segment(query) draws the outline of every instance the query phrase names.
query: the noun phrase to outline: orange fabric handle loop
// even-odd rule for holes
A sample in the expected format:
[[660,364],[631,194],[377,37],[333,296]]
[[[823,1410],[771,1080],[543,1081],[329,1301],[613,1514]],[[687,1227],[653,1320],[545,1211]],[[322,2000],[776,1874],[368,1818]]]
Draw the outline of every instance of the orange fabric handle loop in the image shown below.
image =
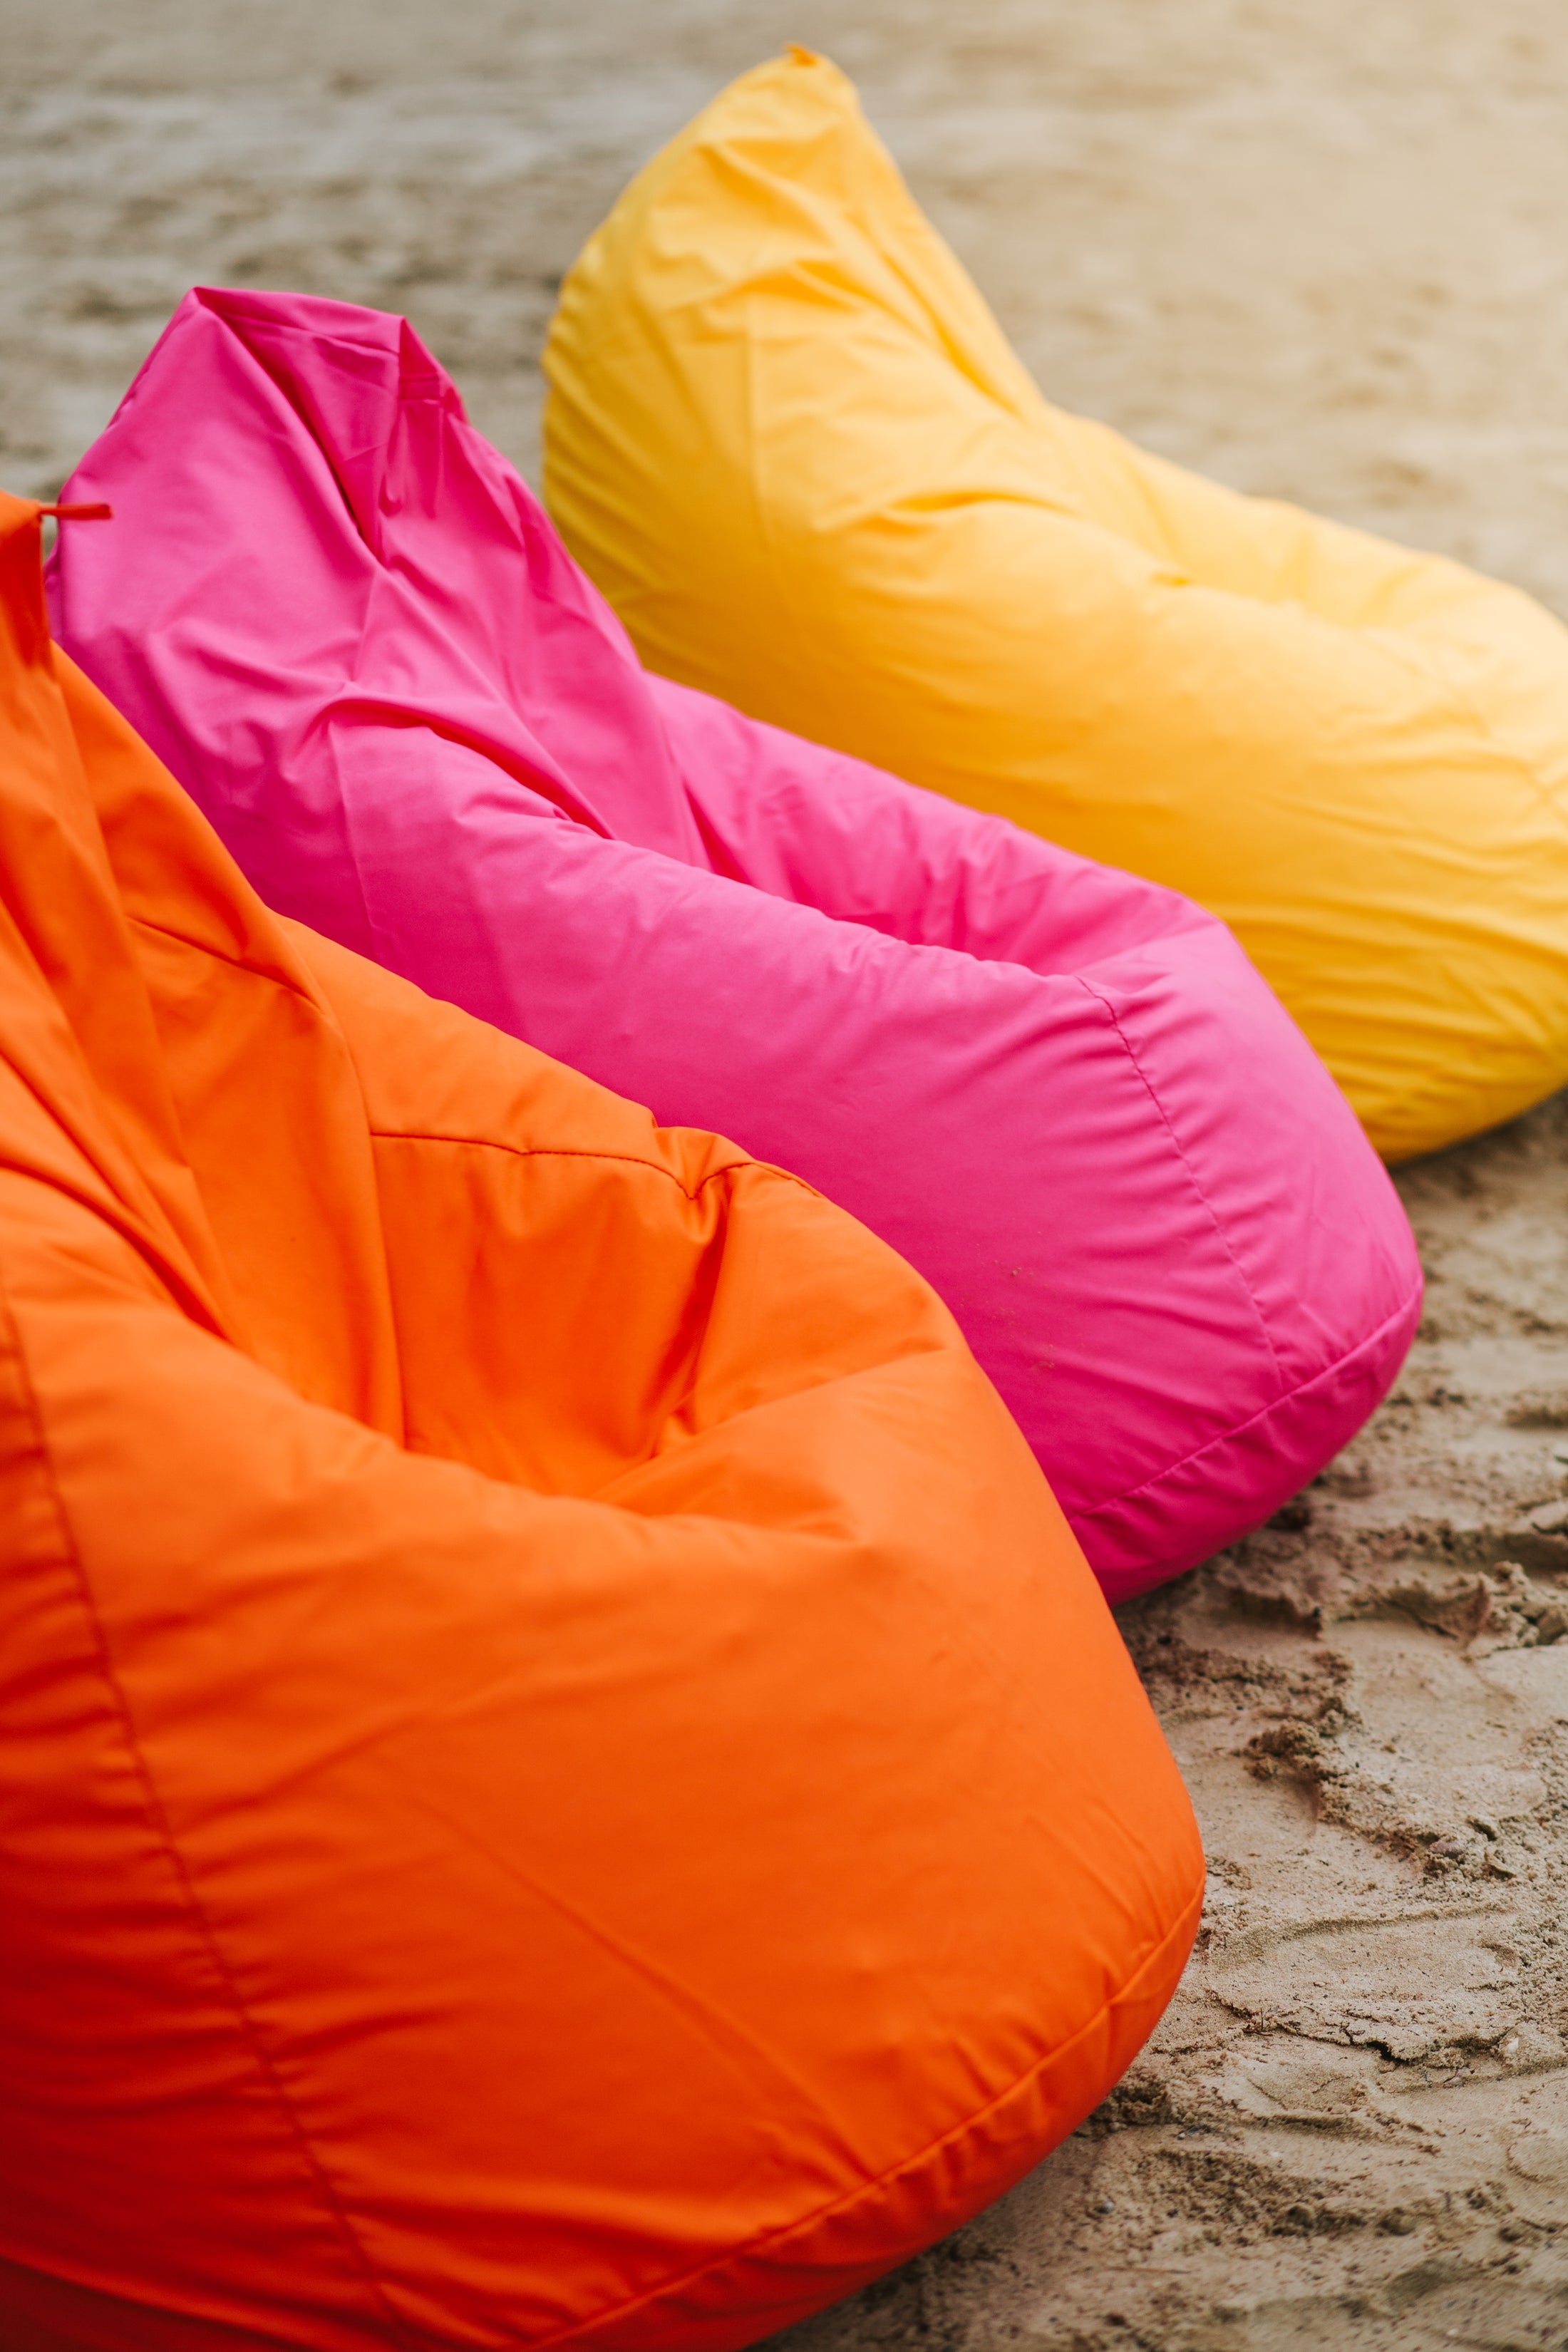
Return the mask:
[[112,520],[114,508],[108,502],[91,502],[88,503],[48,504],[41,505],[38,509],[40,516],[53,517],[58,520]]

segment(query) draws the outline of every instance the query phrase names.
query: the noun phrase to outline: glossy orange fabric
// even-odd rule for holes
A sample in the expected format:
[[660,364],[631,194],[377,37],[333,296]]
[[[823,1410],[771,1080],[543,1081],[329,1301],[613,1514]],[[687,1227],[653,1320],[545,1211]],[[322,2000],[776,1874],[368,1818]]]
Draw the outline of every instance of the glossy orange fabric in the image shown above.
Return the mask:
[[0,2337],[9,2352],[736,2346],[848,2290],[995,2195],[1081,2116],[1126,2063],[1170,1993],[1194,1927],[1201,1863],[1186,1800],[1104,1607],[1029,1454],[933,1294],[889,1250],[806,1188],[703,1134],[657,1131],[645,1112],[267,911],[166,773],[46,637],[36,508],[0,504]]

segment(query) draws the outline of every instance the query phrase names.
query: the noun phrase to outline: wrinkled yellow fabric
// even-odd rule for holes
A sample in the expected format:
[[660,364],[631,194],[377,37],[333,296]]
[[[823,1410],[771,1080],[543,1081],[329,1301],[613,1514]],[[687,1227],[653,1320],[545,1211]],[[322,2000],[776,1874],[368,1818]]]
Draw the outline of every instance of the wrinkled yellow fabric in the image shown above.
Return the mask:
[[545,495],[569,545],[615,604],[648,665],[795,730],[1190,894],[1228,920],[1336,1074],[1379,1149],[1393,1159],[1426,1151],[1521,1111],[1568,1076],[1568,631],[1524,595],[1444,561],[1205,481],[1043,400],[964,272],[921,213],[835,67],[797,50],[731,85],[634,183],[565,280],[546,359]]

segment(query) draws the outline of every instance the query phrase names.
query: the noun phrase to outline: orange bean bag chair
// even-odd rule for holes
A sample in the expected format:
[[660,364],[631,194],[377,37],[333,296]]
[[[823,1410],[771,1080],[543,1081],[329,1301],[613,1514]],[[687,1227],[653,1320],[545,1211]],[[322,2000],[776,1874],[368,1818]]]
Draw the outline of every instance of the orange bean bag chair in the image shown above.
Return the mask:
[[1181,1969],[1197,1912],[1201,1861],[1186,1799],[1105,1607],[1030,1455],[934,1294],[889,1248],[805,1187],[701,1133],[657,1131],[644,1111],[264,908],[191,802],[47,636],[36,506],[0,501],[0,2340],[9,2352],[363,2352],[737,2346],[844,2293],[957,2222],[1030,2166],[1101,2096],[1150,2029]]

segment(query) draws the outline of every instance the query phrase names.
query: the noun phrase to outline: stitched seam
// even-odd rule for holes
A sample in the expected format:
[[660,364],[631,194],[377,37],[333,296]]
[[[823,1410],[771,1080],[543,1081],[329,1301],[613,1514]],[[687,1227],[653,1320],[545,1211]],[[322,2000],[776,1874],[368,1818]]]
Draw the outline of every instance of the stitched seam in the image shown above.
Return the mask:
[[172,1865],[196,1935],[232,2007],[243,2037],[293,2137],[307,2168],[356,2269],[401,2343],[412,2346],[430,2339],[409,2332],[361,2245],[258,2032],[256,2024],[226,1964],[163,1805],[126,1697],[114,1666],[103,1622],[77,1545],[30,1376],[21,1327],[10,1304],[0,1270],[0,1300],[15,1337],[19,1377],[60,1535],[63,1559],[73,1573],[98,1657],[99,1669],[119,1720],[142,1793],[148,1819]]
[[998,2094],[911,2155],[902,2158],[853,2189],[806,2214],[745,2242],[620,2304],[608,2307],[536,2342],[532,2352],[545,2352],[700,2282],[704,2278],[779,2245],[868,2200],[887,2183],[923,2168],[947,2146],[964,2137],[1098,2031],[1112,2011],[1184,1935],[1190,1942],[1201,1908],[1201,1895],[1190,1899],[1173,1925],[1079,2032],[1037,2060]]
[[[367,1129],[372,1140],[443,1143],[505,1151],[518,1158],[572,1158],[638,1166],[668,1178],[689,1201],[718,1178],[745,1168],[762,1168],[816,1197],[816,1188],[787,1170],[745,1156],[711,1171],[689,1189],[672,1171],[656,1160],[635,1154],[563,1147],[516,1145],[496,1138],[383,1129],[372,1126]],[[332,1016],[321,1002],[293,983],[175,930],[133,914],[128,919],[142,928],[278,987],[309,1007],[321,1020],[331,1024]]]
[[205,940],[195,940],[181,931],[134,912],[128,912],[127,919],[134,927],[166,939],[259,981],[270,983],[306,1005],[323,1021],[331,1021],[330,1013],[320,998],[292,981],[280,978],[277,973],[262,969]]
[[1195,1172],[1160,1095],[1152,1083],[1112,1005],[1087,978],[1079,974],[1079,982],[1092,999],[1100,1004],[1164,1125],[1172,1145],[1210,1220],[1215,1234],[1234,1269],[1262,1330],[1281,1391],[1285,1393],[1285,1376],[1270,1327],[1246,1272],[1217,1214]]
[[499,1139],[372,1128],[369,1131],[373,1141],[448,1144],[460,1147],[503,1151],[520,1159],[545,1158],[582,1160],[614,1164],[627,1164],[665,1177],[693,1202],[708,1184],[748,1168],[756,1168],[793,1184],[816,1198],[815,1188],[790,1171],[765,1162],[743,1158],[710,1171],[689,1190],[676,1173],[661,1162],[634,1154],[567,1147],[516,1145]]
[[1354,1348],[1345,1351],[1309,1379],[1299,1383],[1245,1420],[1216,1434],[1140,1484],[1069,1516],[1074,1526],[1153,1490],[1214,1450],[1236,1441],[1374,1349],[1386,1333],[1405,1317],[1422,1294],[1423,1281],[1419,1276],[1401,1304]]

